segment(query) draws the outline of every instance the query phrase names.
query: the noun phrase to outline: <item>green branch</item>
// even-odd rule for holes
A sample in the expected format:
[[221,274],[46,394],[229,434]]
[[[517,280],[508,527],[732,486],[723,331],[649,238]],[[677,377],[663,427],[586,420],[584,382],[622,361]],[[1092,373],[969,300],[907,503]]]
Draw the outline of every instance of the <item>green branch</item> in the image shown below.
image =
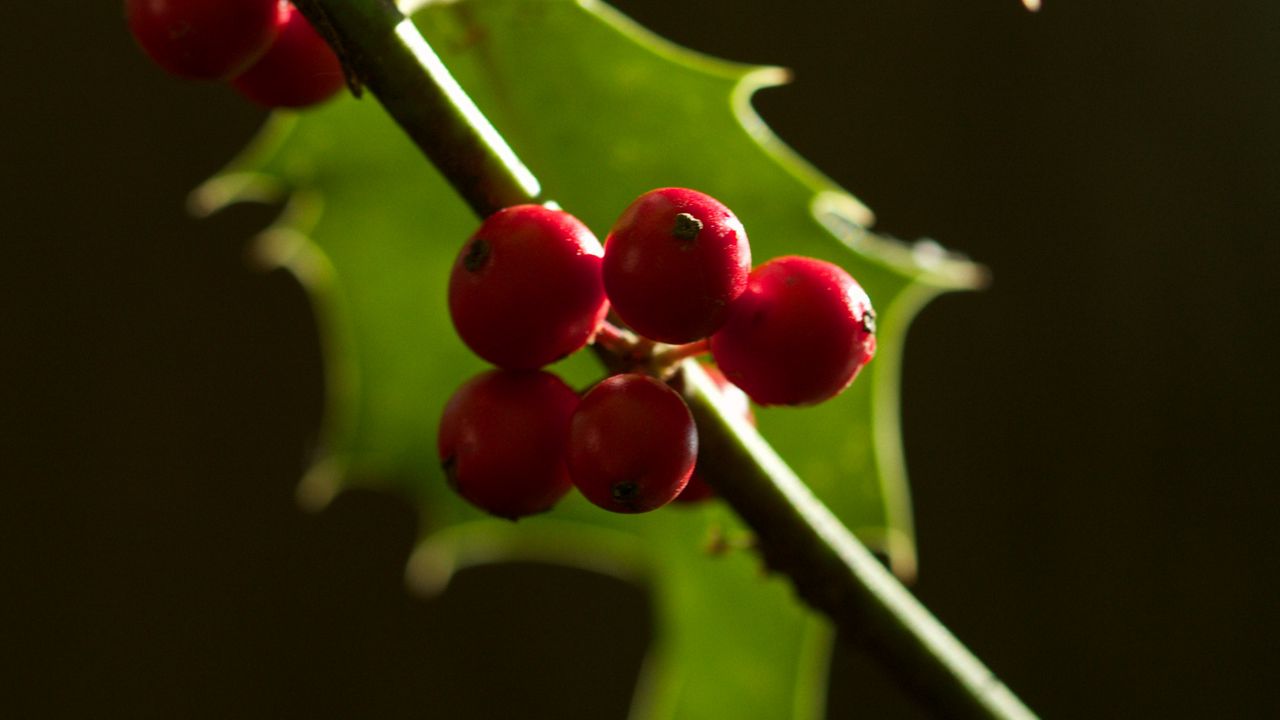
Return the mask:
[[461,87],[415,27],[390,0],[295,0],[295,4],[330,42],[346,67],[349,85],[358,96],[366,85],[398,124],[449,181],[481,218],[508,206],[536,201],[541,192],[540,184]]
[[[810,491],[752,427],[719,404],[720,394],[695,361],[683,362],[684,392],[698,423],[701,459],[710,483],[756,533],[763,556],[771,568],[790,577],[800,597],[832,620],[843,638],[870,650],[907,691],[939,716],[953,718],[1029,718],[1035,716],[899,583]],[[511,205],[543,200],[538,182],[448,72],[426,41],[390,0],[294,0],[296,4],[331,43],[344,62],[353,91],[368,87],[387,111],[481,217]]]

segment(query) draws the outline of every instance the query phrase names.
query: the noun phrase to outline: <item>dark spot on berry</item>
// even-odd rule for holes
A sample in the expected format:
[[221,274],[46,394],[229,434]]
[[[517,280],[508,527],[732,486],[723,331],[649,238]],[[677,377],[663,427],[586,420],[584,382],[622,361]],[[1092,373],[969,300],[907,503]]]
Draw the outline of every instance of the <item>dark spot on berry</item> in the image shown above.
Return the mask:
[[478,272],[483,269],[488,262],[491,255],[491,246],[489,242],[480,238],[476,238],[468,247],[466,253],[463,258],[463,265],[466,270],[473,273]]
[[798,282],[798,278],[794,275],[789,275],[784,279],[784,284],[788,287],[792,287]]
[[862,328],[869,334],[874,334],[876,330],[876,316],[873,310],[866,308],[861,318]]
[[459,490],[456,465],[456,455],[452,455],[442,461],[441,466],[444,472],[446,483],[453,491],[458,492]]
[[672,235],[678,239],[687,242],[692,242],[703,228],[703,224],[700,220],[688,213],[680,213],[675,216],[675,222],[672,231]]
[[639,493],[639,487],[636,482],[626,481],[613,484],[611,488],[611,495],[614,501],[624,505],[631,505],[638,499]]

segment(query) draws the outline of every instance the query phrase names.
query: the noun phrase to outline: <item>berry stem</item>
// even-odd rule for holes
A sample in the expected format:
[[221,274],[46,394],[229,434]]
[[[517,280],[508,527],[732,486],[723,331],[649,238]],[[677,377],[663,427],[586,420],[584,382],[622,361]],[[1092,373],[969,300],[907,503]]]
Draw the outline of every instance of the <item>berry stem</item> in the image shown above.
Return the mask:
[[705,338],[693,342],[679,345],[658,346],[651,359],[651,366],[659,370],[675,366],[685,359],[703,355],[710,352],[709,340]]
[[618,355],[623,355],[633,352],[640,339],[636,335],[605,320],[598,329],[594,342],[600,347],[609,352]]
[[[684,361],[685,397],[696,419],[711,483],[757,534],[760,550],[771,567],[788,575],[805,601],[831,618],[843,640],[857,642],[871,651],[897,680],[937,716],[955,718],[1029,718],[1035,716],[895,579],[811,492],[754,429],[720,402],[720,393],[694,361]],[[481,218],[512,205],[542,201],[540,184],[455,81],[413,24],[388,0],[293,0],[335,49],[355,87],[365,85]],[[613,327],[592,347],[606,365],[619,359],[607,346],[623,335]]]
[[647,362],[654,344],[651,340],[641,337],[630,331],[619,327],[606,319],[601,323],[594,340],[589,347],[594,353],[610,374],[634,372]]

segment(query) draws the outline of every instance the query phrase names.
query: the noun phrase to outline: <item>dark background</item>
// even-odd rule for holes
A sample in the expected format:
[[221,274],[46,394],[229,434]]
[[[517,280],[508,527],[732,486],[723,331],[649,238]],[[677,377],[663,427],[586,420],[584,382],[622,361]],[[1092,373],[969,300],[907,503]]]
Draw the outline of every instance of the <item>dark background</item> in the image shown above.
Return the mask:
[[[1280,3],[1052,1],[1036,16],[1012,0],[741,3],[626,0],[619,7],[673,40],[721,56],[794,68],[795,84],[760,94],[757,107],[784,138],[878,212],[881,230],[904,237],[931,236],[990,265],[996,281],[986,293],[944,296],[912,328],[906,361],[904,421],[922,555],[921,598],[1033,707],[1048,717],[1264,717],[1280,712],[1277,610],[1275,309],[1280,205]],[[126,34],[118,2],[7,4],[0,33],[0,229],[4,391],[0,412],[0,714],[9,717],[622,717],[649,629],[617,618],[646,616],[642,592],[570,570],[529,566],[468,571],[438,600],[410,599],[400,577],[414,534],[413,514],[392,497],[352,493],[318,516],[298,511],[292,493],[321,404],[317,348],[304,298],[287,275],[246,270],[240,241],[269,219],[270,210],[240,209],[203,223],[185,217],[184,194],[238,149],[262,118],[225,88],[177,83],[150,66]],[[919,717],[866,658],[842,649],[832,670],[831,717]]]

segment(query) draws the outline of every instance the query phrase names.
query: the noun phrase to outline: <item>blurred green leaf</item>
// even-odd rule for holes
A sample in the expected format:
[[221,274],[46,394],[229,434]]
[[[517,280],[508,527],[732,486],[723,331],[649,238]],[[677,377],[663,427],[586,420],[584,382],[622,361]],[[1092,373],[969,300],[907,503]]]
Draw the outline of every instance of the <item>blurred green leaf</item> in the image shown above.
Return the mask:
[[[312,292],[325,343],[330,385],[326,453],[299,489],[304,500],[321,505],[347,483],[397,488],[421,505],[425,538],[411,565],[411,579],[422,588],[438,589],[459,566],[519,558],[574,564],[645,581],[655,598],[657,635],[637,693],[636,718],[816,718],[822,715],[830,632],[825,622],[799,605],[785,581],[765,575],[754,554],[738,548],[749,536],[730,511],[714,502],[698,507],[673,507],[641,516],[611,516],[573,494],[552,513],[512,524],[489,519],[456,498],[444,483],[433,448],[439,412],[457,385],[485,367],[457,340],[448,318],[445,295],[450,262],[478,221],[375,103],[347,98],[301,116],[278,114],[233,165],[197,191],[193,200],[206,212],[237,201],[287,194],[289,209],[257,245],[262,261],[291,267]],[[656,38],[603,5],[591,1],[490,0],[428,5],[413,19],[459,80],[560,204],[603,236],[632,198],[657,186],[689,186],[712,194],[735,210],[748,230],[756,263],[781,254],[807,254],[841,263],[865,286],[879,312],[879,354],[862,378],[841,397],[816,408],[764,410],[758,414],[762,432],[846,523],[907,573],[913,568],[914,551],[897,421],[898,369],[906,325],[922,304],[941,290],[973,286],[980,271],[929,243],[905,246],[866,232],[871,213],[779,143],[749,107],[751,93],[784,78],[779,70],[709,60]],[[593,359],[581,353],[553,367],[571,384],[584,389],[603,375]]]

